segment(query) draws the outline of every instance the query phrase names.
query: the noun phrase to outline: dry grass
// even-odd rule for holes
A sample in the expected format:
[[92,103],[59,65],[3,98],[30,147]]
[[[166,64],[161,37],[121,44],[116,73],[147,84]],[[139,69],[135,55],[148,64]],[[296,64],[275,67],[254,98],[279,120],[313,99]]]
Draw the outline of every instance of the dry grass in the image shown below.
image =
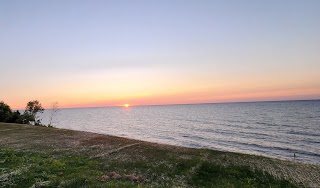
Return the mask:
[[[6,148],[21,152],[42,153],[53,157],[77,155],[85,156],[86,158],[100,161],[106,166],[100,167],[106,171],[115,171],[124,174],[132,174],[144,177],[143,184],[152,187],[188,187],[190,178],[201,168],[204,162],[208,162],[226,167],[248,167],[253,170],[257,170],[268,173],[277,178],[287,180],[299,187],[320,187],[320,166],[280,160],[257,156],[208,150],[194,149],[151,143],[135,140],[85,132],[33,126],[0,123],[0,149]],[[15,173],[20,173],[27,170],[27,166],[22,168],[8,173],[0,173],[0,179],[7,178]],[[180,174],[171,174],[166,170],[179,168]]]

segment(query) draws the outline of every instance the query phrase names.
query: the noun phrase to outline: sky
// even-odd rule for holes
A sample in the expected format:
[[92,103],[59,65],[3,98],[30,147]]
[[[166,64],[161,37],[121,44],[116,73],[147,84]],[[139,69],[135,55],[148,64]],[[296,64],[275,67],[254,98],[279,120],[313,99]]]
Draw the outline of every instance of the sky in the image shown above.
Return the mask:
[[23,109],[29,100],[39,100],[46,108],[58,100],[60,107],[83,107],[110,106],[126,104],[143,105],[230,102],[283,100],[320,99],[320,0],[270,0],[266,1],[252,0],[126,0],[95,0],[91,1],[53,0],[44,1],[40,0],[0,0],[0,99],[15,109]]

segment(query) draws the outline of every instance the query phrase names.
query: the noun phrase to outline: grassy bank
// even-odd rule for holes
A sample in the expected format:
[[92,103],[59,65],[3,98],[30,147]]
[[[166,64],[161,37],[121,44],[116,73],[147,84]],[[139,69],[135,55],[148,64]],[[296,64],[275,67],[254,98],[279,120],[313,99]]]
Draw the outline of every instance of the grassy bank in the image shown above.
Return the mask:
[[320,167],[316,165],[310,165],[250,155],[199,149],[194,149],[163,145],[104,135],[84,132],[50,128],[11,124],[0,124],[0,187],[320,187]]

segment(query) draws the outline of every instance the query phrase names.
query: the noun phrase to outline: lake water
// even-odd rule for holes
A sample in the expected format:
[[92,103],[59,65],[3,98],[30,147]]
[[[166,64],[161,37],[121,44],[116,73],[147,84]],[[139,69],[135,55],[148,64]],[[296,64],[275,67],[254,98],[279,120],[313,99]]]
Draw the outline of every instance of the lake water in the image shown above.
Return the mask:
[[[207,148],[225,151],[229,151],[261,155],[277,158],[301,161],[308,163],[315,163],[320,164],[320,100],[314,101],[294,101],[272,102],[234,103],[212,104],[173,105],[157,106],[115,107],[93,108],[61,109],[52,121],[55,127],[99,133],[124,137],[160,143],[182,146],[197,148]],[[47,110],[42,115],[43,123],[47,124],[51,110]],[[295,153],[296,157],[292,157]]]

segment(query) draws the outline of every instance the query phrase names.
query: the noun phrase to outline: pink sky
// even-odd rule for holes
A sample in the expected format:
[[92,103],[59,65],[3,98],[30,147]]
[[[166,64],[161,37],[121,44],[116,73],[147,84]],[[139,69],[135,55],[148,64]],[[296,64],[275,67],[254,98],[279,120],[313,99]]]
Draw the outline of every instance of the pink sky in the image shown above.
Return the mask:
[[39,100],[45,107],[49,107],[53,102],[58,101],[61,107],[85,107],[122,105],[126,103],[137,105],[250,101],[311,99],[320,99],[320,21],[320,1],[246,1],[187,1],[69,1],[65,3],[61,1],[30,1],[4,1],[0,1],[0,68],[1,72],[0,87],[0,99],[15,109],[23,109],[29,100]]

